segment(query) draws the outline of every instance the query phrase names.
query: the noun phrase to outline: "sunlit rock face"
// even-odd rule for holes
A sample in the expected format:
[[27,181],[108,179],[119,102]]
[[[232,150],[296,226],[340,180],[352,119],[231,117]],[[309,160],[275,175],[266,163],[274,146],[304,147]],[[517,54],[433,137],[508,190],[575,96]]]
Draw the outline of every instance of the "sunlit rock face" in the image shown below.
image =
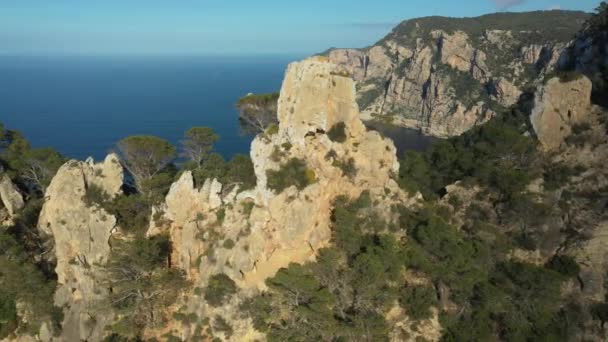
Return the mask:
[[[364,120],[376,119],[411,128],[419,129],[426,134],[443,138],[459,135],[487,121],[505,108],[517,103],[521,94],[531,85],[538,85],[547,74],[572,62],[575,58],[567,58],[570,43],[586,19],[586,13],[573,12],[568,14],[568,27],[564,27],[564,15],[556,12],[538,13],[525,30],[515,24],[525,19],[518,14],[497,14],[474,18],[448,18],[430,17],[407,20],[399,24],[386,36],[370,47],[359,49],[332,49],[326,53],[331,61],[344,67],[351,73],[356,82],[356,97]],[[511,28],[504,20],[506,16],[511,16],[514,24]],[[584,59],[577,58],[578,64],[585,64]],[[561,27],[559,32],[552,31],[555,26]],[[579,50],[583,51],[585,44],[581,44]]]
[[97,267],[107,261],[111,250],[110,237],[116,224],[116,218],[97,205],[86,202],[85,197],[88,187],[95,186],[112,197],[120,194],[123,181],[123,170],[116,155],[109,155],[104,162],[96,164],[91,160],[84,162],[72,160],[63,165],[52,180],[45,194],[45,202],[41,211],[38,225],[39,229],[53,241],[53,251],[57,265],[55,270],[58,278],[58,286],[55,297],[55,305],[64,309],[63,329],[59,340],[66,341],[100,341],[107,332],[104,328],[113,320],[113,315],[108,312],[99,313],[98,302],[107,295],[107,290],[101,283],[101,277]]
[[547,81],[547,83],[539,88],[536,94],[534,107],[530,119],[539,141],[544,149],[549,151],[558,149],[572,132],[572,126],[585,120],[590,113],[592,84],[587,77],[582,76],[578,79],[570,81],[563,81],[558,78],[553,78]]
[[[265,288],[265,280],[290,263],[303,263],[314,260],[317,251],[330,244],[330,217],[335,197],[342,195],[355,198],[368,189],[388,210],[393,203],[410,203],[414,201],[401,191],[393,178],[398,172],[399,166],[393,142],[374,131],[367,131],[361,121],[355,98],[354,81],[342,67],[318,57],[289,65],[281,91],[278,108],[279,125],[278,131],[261,134],[252,142],[251,155],[257,179],[257,187],[252,190],[240,192],[237,186],[220,184],[217,180],[207,180],[200,188],[196,187],[191,172],[185,172],[172,187],[151,225],[150,234],[169,232],[173,245],[172,265],[184,270],[194,283],[193,287],[204,288],[212,274],[224,273],[236,282],[241,291],[232,301],[220,308],[212,308],[198,295],[190,292],[184,299],[185,306],[200,317],[219,315],[230,321],[234,331],[231,340],[253,340],[264,336],[252,329],[251,323],[239,316],[238,303],[243,298]],[[303,188],[289,187],[280,192],[269,188],[267,174],[269,170],[278,170],[294,157],[305,163],[310,183]],[[333,142],[328,134],[335,126],[344,124],[344,138]],[[357,171],[347,176],[338,164],[350,161]],[[187,340],[192,334],[192,327],[182,327],[180,337]]]

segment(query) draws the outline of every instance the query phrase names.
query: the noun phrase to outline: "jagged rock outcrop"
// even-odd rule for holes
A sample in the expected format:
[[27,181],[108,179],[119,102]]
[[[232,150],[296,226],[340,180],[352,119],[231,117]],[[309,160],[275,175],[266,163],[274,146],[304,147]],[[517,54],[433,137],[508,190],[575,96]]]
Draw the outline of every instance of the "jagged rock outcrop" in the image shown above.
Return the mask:
[[591,97],[592,85],[590,80],[583,76],[579,78],[571,81],[563,81],[558,78],[553,78],[547,81],[546,84],[540,87],[536,94],[534,107],[530,119],[535,132],[540,143],[545,150],[557,150],[565,140],[572,132],[572,127],[577,124],[583,122],[589,114],[591,106]]
[[107,294],[107,290],[102,284],[101,274],[95,269],[107,261],[111,248],[109,240],[116,223],[116,218],[108,213],[102,208],[86,199],[88,189],[93,186],[113,197],[121,193],[123,181],[123,169],[115,155],[109,155],[103,163],[95,164],[90,160],[86,162],[71,160],[60,168],[45,193],[45,202],[41,211],[38,228],[54,242],[53,250],[57,265],[55,270],[58,278],[58,286],[55,296],[55,305],[64,309],[63,331],[57,340],[66,341],[99,341],[106,335],[105,326],[112,321],[113,316],[110,312],[100,311],[97,303]]
[[[346,67],[357,82],[357,97],[364,121],[375,118],[391,121],[395,124],[422,130],[425,134],[441,137],[447,137],[459,135],[477,125],[484,123],[503,107],[507,107],[516,103],[526,86],[540,81],[541,77],[561,64],[567,45],[588,15],[581,12],[551,11],[520,14],[512,13],[460,19],[432,17],[409,20],[400,24],[388,35],[372,47],[364,49],[333,49],[328,54],[330,60]],[[528,30],[524,31],[514,25],[509,27],[509,20],[521,23],[528,19]]]
[[[315,259],[316,251],[329,244],[332,206],[336,196],[344,195],[354,198],[367,189],[377,198],[382,198],[388,212],[392,203],[410,203],[415,201],[401,191],[392,176],[398,172],[399,165],[393,143],[376,132],[366,130],[360,119],[355,97],[354,82],[343,69],[324,58],[317,57],[289,65],[278,105],[279,132],[258,135],[252,144],[251,155],[257,179],[256,189],[238,193],[237,188],[227,188],[216,181],[207,180],[200,190],[195,188],[191,173],[185,172],[171,188],[165,202],[159,209],[163,216],[152,224],[151,233],[169,230],[174,249],[172,264],[185,270],[196,288],[204,288],[212,274],[224,273],[234,280],[240,289],[240,295],[220,308],[210,307],[199,295],[191,294],[183,301],[188,311],[203,317],[221,316],[230,321],[234,331],[231,340],[240,341],[263,339],[263,335],[253,329],[250,322],[239,316],[238,304],[243,297],[265,288],[264,280],[291,263],[303,263]],[[281,191],[269,188],[267,176],[269,170],[277,170],[294,157],[306,163],[310,184],[301,190],[293,186]],[[332,141],[327,134],[338,123],[344,124],[345,140],[341,142]],[[173,334],[187,340],[192,337],[193,327],[185,326],[179,329],[174,328]],[[338,164],[349,161],[357,169],[354,174],[345,174]]]
[[[25,204],[23,197],[17,188],[8,176],[4,174],[0,181],[0,201],[3,206],[6,210],[8,215],[8,219],[7,223],[11,222],[15,217],[18,211],[23,208]],[[2,222],[0,219],[0,225]]]

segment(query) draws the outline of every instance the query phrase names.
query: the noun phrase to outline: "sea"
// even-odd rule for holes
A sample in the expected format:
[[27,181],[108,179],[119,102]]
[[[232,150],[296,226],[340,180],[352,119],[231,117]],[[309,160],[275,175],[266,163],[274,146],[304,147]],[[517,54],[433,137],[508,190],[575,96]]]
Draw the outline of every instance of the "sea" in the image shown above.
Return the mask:
[[[239,124],[235,101],[249,93],[267,93],[279,90],[288,64],[305,56],[269,55],[257,56],[140,57],[31,57],[0,56],[0,122],[8,128],[22,132],[34,147],[53,147],[68,158],[84,159],[90,156],[99,161],[115,148],[116,142],[127,136],[143,134],[159,136],[178,146],[185,131],[194,126],[209,126],[221,136],[214,149],[228,159],[239,153],[248,154],[253,137],[244,133]],[[387,129],[392,138],[405,142],[397,145],[402,149],[421,149],[427,146],[427,138],[414,131]]]

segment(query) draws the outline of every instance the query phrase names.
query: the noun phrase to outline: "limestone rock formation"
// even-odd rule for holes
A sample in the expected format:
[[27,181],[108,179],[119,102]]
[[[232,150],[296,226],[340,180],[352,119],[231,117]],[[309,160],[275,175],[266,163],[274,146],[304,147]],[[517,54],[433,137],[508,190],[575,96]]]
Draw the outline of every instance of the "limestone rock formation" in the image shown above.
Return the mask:
[[[503,107],[508,107],[516,103],[526,85],[537,82],[546,74],[562,64],[567,45],[579,28],[586,15],[580,12],[554,12],[535,12],[535,21],[528,24],[535,29],[527,31],[505,25],[504,19],[509,16],[513,22],[522,21],[525,15],[513,14],[496,14],[475,18],[455,19],[435,17],[422,18],[406,21],[395,27],[391,33],[371,47],[363,49],[336,49],[329,51],[328,56],[332,62],[345,66],[357,83],[357,97],[363,120],[378,119],[391,121],[395,124],[422,130],[425,134],[441,137],[457,136],[477,125],[484,123]],[[565,26],[565,17],[570,21]]]
[[54,252],[57,265],[55,270],[58,278],[58,286],[55,296],[55,305],[64,308],[63,330],[59,339],[65,341],[100,341],[105,334],[105,326],[112,321],[113,315],[106,312],[100,314],[94,304],[108,292],[102,285],[96,267],[106,262],[110,252],[109,240],[116,223],[116,218],[97,205],[86,201],[87,189],[94,185],[112,197],[120,194],[123,181],[123,171],[116,155],[109,155],[103,163],[95,164],[91,161],[83,162],[73,160],[69,161],[60,168],[47,189],[45,196],[46,200],[41,211],[38,225],[39,229],[54,241]]
[[[201,317],[221,316],[230,321],[234,330],[232,340],[252,340],[264,337],[253,330],[250,322],[239,317],[237,306],[242,297],[265,288],[264,280],[291,263],[302,263],[315,259],[316,251],[329,244],[332,204],[337,196],[344,195],[354,198],[367,189],[388,209],[392,203],[410,203],[414,201],[401,191],[392,176],[398,172],[399,165],[393,143],[376,132],[366,130],[360,119],[355,97],[355,84],[344,68],[331,63],[325,58],[317,57],[289,65],[278,105],[279,132],[258,135],[252,144],[251,155],[258,183],[254,190],[239,193],[236,188],[227,188],[215,180],[207,180],[200,189],[195,188],[191,173],[187,172],[172,186],[163,205],[158,209],[163,216],[152,224],[150,234],[168,230],[173,244],[172,264],[185,270],[195,287],[204,288],[212,274],[224,273],[236,282],[242,293],[221,308],[213,308],[195,294],[188,295],[184,302],[188,309]],[[267,171],[279,169],[293,158],[301,159],[314,177],[305,188],[299,189],[294,186],[278,191],[268,187]],[[332,141],[327,133],[338,123],[344,124],[345,138],[343,142]],[[351,162],[357,171],[347,175],[339,166],[343,162]],[[192,327],[186,326],[180,330],[180,338],[187,340],[192,337]]]
[[553,78],[547,81],[545,85],[540,87],[536,94],[534,107],[530,119],[539,141],[545,150],[556,150],[572,132],[572,126],[585,120],[589,113],[591,105],[590,101],[592,86],[591,81],[582,75],[579,79],[568,81],[563,81],[558,78]]
[[12,182],[10,178],[5,174],[0,181],[0,201],[8,213],[8,218],[11,222],[15,217],[18,211],[24,207],[24,201],[23,197],[17,188]]

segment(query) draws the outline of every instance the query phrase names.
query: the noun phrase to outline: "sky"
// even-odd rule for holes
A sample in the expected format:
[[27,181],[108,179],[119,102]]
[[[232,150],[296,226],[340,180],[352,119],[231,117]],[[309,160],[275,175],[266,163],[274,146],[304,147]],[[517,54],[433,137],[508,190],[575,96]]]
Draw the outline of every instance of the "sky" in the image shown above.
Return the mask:
[[372,44],[384,36],[397,24],[406,19],[434,15],[458,17],[468,17],[500,11],[521,11],[555,9],[566,9],[592,11],[601,2],[596,0],[390,0],[147,0],[0,0],[0,55],[190,55],[218,55],[311,54],[323,51],[330,47],[364,47]]

